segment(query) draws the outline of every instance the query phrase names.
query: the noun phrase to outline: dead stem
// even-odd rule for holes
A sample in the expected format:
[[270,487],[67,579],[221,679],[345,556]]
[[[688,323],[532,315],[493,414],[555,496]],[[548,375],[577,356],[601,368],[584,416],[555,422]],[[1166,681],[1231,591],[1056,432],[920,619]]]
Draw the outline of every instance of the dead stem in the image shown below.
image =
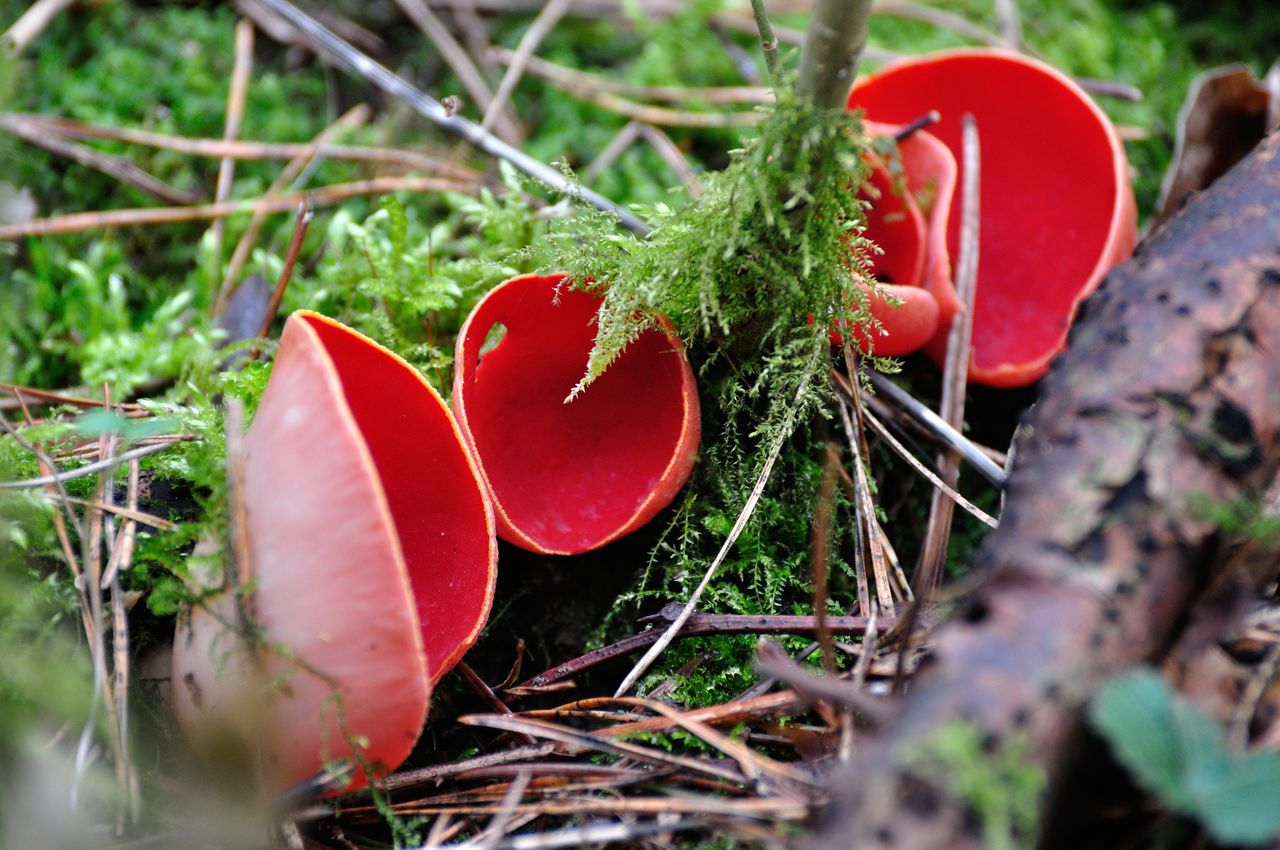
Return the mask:
[[587,733],[542,721],[528,720],[512,716],[488,715],[463,715],[457,719],[461,725],[476,726],[510,732],[522,732],[531,736],[576,748],[606,753],[654,765],[678,768],[725,781],[735,785],[746,784],[747,778],[738,770],[732,770],[701,759],[678,755],[638,744],[600,739]]
[[41,477],[16,481],[8,481],[0,482],[0,489],[20,489],[48,486],[99,473],[104,470],[132,460],[148,456],[168,449],[178,442],[198,439],[192,435],[179,435],[167,442],[143,446],[121,453],[109,459],[94,462],[72,470],[54,472],[50,464],[50,471]]
[[0,48],[6,48],[14,55],[20,55],[49,25],[58,15],[73,4],[76,0],[36,0],[0,37]]
[[[227,300],[236,287],[240,272],[247,261],[268,214],[261,211],[255,211],[250,222],[236,245],[228,264],[216,297],[210,305],[211,315],[221,315]],[[314,149],[319,150],[340,134],[350,129],[363,125],[369,118],[371,111],[366,104],[357,104],[314,137],[310,145]],[[269,198],[279,196],[289,184],[301,179],[301,175],[323,158],[322,154],[306,153],[292,157],[273,181],[264,196]],[[294,189],[302,188],[295,184]]]
[[823,665],[828,675],[835,675],[835,654],[832,635],[827,625],[828,563],[830,557],[832,522],[834,503],[836,470],[840,462],[839,454],[833,445],[827,444],[824,451],[823,472],[817,495],[810,535],[811,567],[813,586],[813,603],[817,641],[822,650]]
[[[444,60],[455,73],[470,97],[474,99],[479,108],[487,113],[494,108],[495,98],[487,83],[467,52],[457,41],[448,28],[423,0],[395,0],[402,10],[435,46]],[[519,144],[524,135],[518,123],[506,106],[499,102],[493,123],[498,136],[509,145]],[[266,3],[275,11],[280,12],[272,3]],[[489,132],[486,125],[482,131]],[[291,25],[297,23],[290,18]]]
[[[975,444],[931,410],[883,375],[870,370],[866,375],[878,398],[890,402],[899,410],[907,414],[924,432],[938,443],[956,452],[980,474],[998,488],[1004,488],[1005,472],[989,455],[989,450]],[[837,380],[844,383],[846,395],[851,393],[842,377]]]
[[291,280],[293,271],[299,257],[304,240],[314,213],[313,207],[307,202],[299,207],[294,230],[284,260],[281,272],[264,312],[262,320],[257,332],[259,339],[267,337],[275,320],[286,291]]
[[[956,293],[964,308],[955,317],[949,332],[944,370],[940,415],[952,428],[959,430],[963,422],[971,350],[972,320],[979,261],[980,215],[980,153],[977,124],[967,112],[963,117],[961,233],[956,272]],[[935,488],[932,494],[929,516],[915,583],[916,597],[929,599],[940,583],[945,563],[954,503]],[[936,463],[940,471],[939,477],[954,489],[958,480],[959,464],[957,456],[950,451],[938,454]]]
[[[0,392],[11,394],[14,398],[10,400],[0,400],[0,410],[17,409],[24,407],[22,399],[25,395],[38,405],[49,404],[65,404],[80,407],[98,408],[104,406],[101,400],[85,397],[79,394],[89,391],[86,387],[57,391],[53,391],[8,383],[0,382]],[[128,417],[153,415],[140,405],[133,403],[117,403],[116,411]]]
[[385,92],[403,101],[421,115],[439,126],[465,139],[482,151],[505,161],[552,188],[583,200],[600,210],[616,215],[623,226],[640,236],[648,235],[650,227],[630,212],[595,192],[567,178],[563,174],[506,143],[459,115],[452,113],[439,103],[363,53],[303,12],[287,0],[260,0],[263,4],[301,30],[313,47],[339,66],[366,79]]
[[882,610],[892,614],[895,609],[895,602],[878,529],[874,499],[872,495],[867,467],[870,457],[860,418],[861,402],[858,386],[857,368],[854,363],[851,345],[846,341],[843,352],[853,400],[847,405],[838,403],[837,407],[852,455],[855,502],[857,516],[855,521],[860,522],[875,580],[876,597]]
[[[495,692],[465,661],[460,660],[457,664],[458,669],[471,688],[498,713],[504,715],[513,715],[512,711]],[[535,743],[534,739],[524,734],[519,734],[515,736],[522,744],[531,745]]]
[[0,116],[0,128],[30,144],[98,171],[167,203],[178,204],[198,204],[202,199],[199,194],[174,187],[150,174],[125,157],[102,152],[69,139],[55,132],[38,130],[26,122],[8,120],[10,116]]
[[[770,104],[774,99],[770,89],[760,86],[687,87],[679,86],[649,86],[629,83],[557,64],[532,55],[528,60],[526,69],[529,73],[554,84],[569,93],[606,92],[633,99],[680,103],[693,101],[719,105],[728,104]],[[512,62],[515,52],[495,46],[489,53],[500,62]]]
[[538,13],[533,22],[521,38],[495,93],[491,103],[486,107],[480,126],[485,132],[492,128],[501,110],[505,109],[511,95],[523,74],[526,64],[538,47],[569,9],[572,0],[549,0]]
[[1023,45],[1021,18],[1017,0],[995,0],[995,12],[999,22],[1001,38],[1016,49],[1021,50]]
[[890,433],[886,426],[868,410],[864,410],[864,421],[871,425],[879,437],[910,465],[933,485],[976,518],[992,528],[998,527],[997,520],[972,503],[930,470]]
[[[254,37],[253,23],[243,17],[235,26],[233,67],[230,81],[224,126],[223,141],[234,141],[239,135],[242,123],[252,69]],[[219,163],[213,200],[215,204],[226,202],[230,196],[234,174],[235,160],[225,156]],[[210,229],[212,244],[212,268],[220,269],[222,265],[222,252],[225,229],[224,219],[215,218]]]
[[[798,615],[746,615],[704,614],[693,612],[681,626],[677,638],[713,634],[807,634],[816,632],[817,620],[814,616]],[[668,633],[655,628],[585,654],[541,673],[510,689],[512,693],[522,690],[541,688],[596,665],[660,641]],[[828,617],[826,625],[833,634],[859,634],[866,624],[865,617]],[[678,603],[670,603],[659,617],[673,623],[678,622],[684,607]]]
[[436,178],[396,177],[378,177],[371,179],[331,185],[305,193],[185,207],[143,208],[75,213],[0,227],[0,241],[9,241],[31,236],[44,236],[115,227],[187,222],[260,212],[281,212],[295,210],[300,204],[329,205],[355,196],[384,194],[395,192],[470,192],[473,186]]
[[480,175],[473,170],[440,158],[416,152],[387,148],[323,143],[318,139],[308,143],[239,141],[173,136],[132,128],[119,128],[90,124],[71,119],[25,113],[0,113],[0,128],[15,135],[37,132],[52,132],[72,138],[109,140],[208,158],[247,160],[311,158],[321,158],[374,163],[432,173],[463,182],[480,180]]

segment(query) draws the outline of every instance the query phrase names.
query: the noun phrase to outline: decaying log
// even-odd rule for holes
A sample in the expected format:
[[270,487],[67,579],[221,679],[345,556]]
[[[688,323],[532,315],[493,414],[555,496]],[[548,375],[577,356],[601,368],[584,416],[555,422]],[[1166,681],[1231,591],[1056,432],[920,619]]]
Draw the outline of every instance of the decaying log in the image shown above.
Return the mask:
[[[1236,168],[1191,203],[1130,260],[1109,275],[1072,332],[1069,349],[1044,381],[1042,399],[1028,415],[1007,489],[1007,509],[974,563],[987,579],[936,634],[935,651],[905,699],[895,724],[832,778],[832,798],[812,845],[823,850],[854,847],[951,848],[984,846],[982,817],[958,794],[945,773],[920,766],[932,736],[956,719],[971,724],[993,754],[1014,737],[1029,743],[1031,759],[1055,778],[1079,731],[1079,708],[1102,681],[1129,666],[1157,658],[1169,647],[1196,596],[1233,560],[1206,506],[1260,497],[1280,468],[1280,134],[1274,134]],[[1274,572],[1277,559],[1252,559]]]

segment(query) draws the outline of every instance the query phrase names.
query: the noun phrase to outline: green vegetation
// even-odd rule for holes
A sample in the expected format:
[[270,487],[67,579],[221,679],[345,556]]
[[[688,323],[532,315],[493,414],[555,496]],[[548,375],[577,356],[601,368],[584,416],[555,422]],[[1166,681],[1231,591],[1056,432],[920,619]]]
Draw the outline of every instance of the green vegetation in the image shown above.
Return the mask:
[[1280,812],[1274,804],[1276,788],[1280,788],[1280,755],[1272,752],[1244,753],[1228,745],[1222,725],[1177,694],[1162,675],[1151,669],[1140,669],[1115,678],[1098,693],[1091,706],[1090,719],[1136,782],[1170,809],[1197,818],[1217,841],[1233,846],[1265,846],[1280,835]]
[[[607,294],[601,336],[584,381],[599,373],[634,336],[665,313],[689,346],[702,380],[705,444],[695,477],[615,613],[596,632],[598,641],[632,629],[631,615],[654,602],[686,598],[733,523],[789,411],[803,426],[786,439],[769,488],[702,605],[726,613],[802,613],[811,608],[810,533],[833,412],[828,391],[827,322],[864,319],[862,306],[842,298],[860,261],[858,124],[851,115],[808,113],[784,97],[766,121],[753,130],[670,130],[676,145],[703,176],[703,197],[692,205],[667,161],[647,145],[633,145],[591,185],[619,203],[636,205],[658,230],[648,241],[622,234],[608,217],[575,208],[463,151],[472,166],[498,173],[496,184],[471,196],[408,192],[317,210],[280,315],[304,307],[330,314],[402,354],[444,393],[449,385],[453,336],[474,301],[504,277],[538,268],[567,268]],[[267,381],[271,343],[226,342],[209,311],[249,217],[231,217],[219,251],[204,222],[98,231],[0,245],[0,381],[97,395],[105,382],[116,399],[146,397],[150,409],[197,439],[145,459],[141,466],[161,496],[145,507],[177,523],[177,531],[142,535],[124,587],[145,600],[137,641],[164,641],[193,567],[219,565],[221,553],[196,544],[226,537],[224,401],[235,396],[251,410]],[[194,137],[222,136],[236,14],[227,4],[151,5],[118,0],[67,11],[23,56],[0,62],[2,108]],[[1191,3],[1021,0],[1027,45],[1072,74],[1120,80],[1146,92],[1143,103],[1102,102],[1115,120],[1147,130],[1149,138],[1129,145],[1141,211],[1149,212],[1170,153],[1175,114],[1191,77],[1204,66],[1242,59],[1255,64],[1280,38],[1280,11],[1207,10]],[[0,756],[34,717],[84,722],[88,676],[83,646],[74,647],[79,605],[54,531],[52,502],[39,492],[0,493],[0,657],[16,659],[0,668]],[[705,19],[726,2],[700,0],[663,19],[624,3],[624,21],[565,19],[538,51],[545,59],[637,85],[707,86],[743,83],[728,43],[761,62],[752,36],[715,33]],[[326,75],[259,33],[242,138],[305,142],[370,93],[357,82]],[[527,75],[516,92],[515,109],[530,129],[526,151],[581,173],[628,121]],[[0,179],[32,194],[41,214],[155,205],[154,199],[96,172],[3,136]],[[1040,786],[1008,760],[976,751],[971,731],[947,730],[927,756],[957,769],[957,793],[972,799],[994,835],[1031,834],[1024,817]],[[726,699],[753,682],[750,637],[718,637],[671,646],[643,688],[679,672],[677,697],[696,704]],[[347,6],[385,36],[387,56],[436,95],[461,91],[417,33],[387,9]],[[210,196],[219,161],[106,141],[93,143],[180,188]],[[410,118],[394,103],[377,101],[377,121],[345,131],[339,141],[450,153],[456,144]],[[915,53],[965,43],[961,36],[919,21],[877,15],[871,26],[871,48]],[[877,448],[873,460],[892,525],[915,535],[926,492]],[[851,507],[837,487],[829,609],[842,614],[853,601]],[[294,224],[292,215],[270,218],[242,274],[276,281]],[[279,172],[280,162],[249,160],[236,164],[233,198],[259,198]],[[306,174],[300,188],[370,177],[372,167],[326,158]],[[0,480],[38,476],[37,462],[10,437],[0,435]],[[49,449],[67,446],[77,433],[63,426],[36,426],[21,433]],[[493,22],[492,42],[514,48],[529,19],[513,16]],[[990,2],[963,0],[946,8],[990,29],[996,25]],[[962,525],[952,548],[953,567],[964,563],[982,533]],[[987,779],[1017,792],[1003,803],[981,795]],[[928,396],[934,373],[908,365],[908,377]],[[226,357],[250,349],[266,356],[228,371]],[[15,19],[28,3],[2,0],[0,27]],[[41,658],[68,659],[38,687]],[[78,434],[114,429],[110,421],[88,419]],[[72,496],[89,496],[94,478],[71,486]]]
[[1036,846],[1039,803],[1046,784],[1044,773],[1030,758],[1030,742],[1020,737],[993,743],[973,725],[960,721],[954,721],[917,745],[908,762],[918,774],[940,782],[971,809],[981,827],[984,846],[997,850],[1017,850]]

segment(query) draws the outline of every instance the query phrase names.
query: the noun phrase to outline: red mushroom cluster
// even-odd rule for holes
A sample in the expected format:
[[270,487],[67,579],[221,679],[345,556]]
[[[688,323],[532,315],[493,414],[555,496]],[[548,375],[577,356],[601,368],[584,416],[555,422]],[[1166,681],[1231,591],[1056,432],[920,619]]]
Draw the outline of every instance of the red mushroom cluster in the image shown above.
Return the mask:
[[[660,331],[643,334],[577,401],[564,400],[586,369],[600,298],[567,288],[563,275],[509,280],[480,301],[458,337],[457,417],[415,370],[396,355],[333,320],[306,311],[292,315],[285,326],[271,379],[244,442],[243,523],[247,585],[205,601],[179,621],[173,660],[173,696],[178,720],[198,750],[215,751],[231,745],[249,752],[270,788],[284,788],[342,759],[356,764],[355,787],[400,765],[422,731],[432,686],[476,640],[490,612],[497,557],[494,508],[502,537],[538,552],[567,555],[593,549],[638,528],[669,503],[690,474],[699,439],[699,409],[692,373],[677,339]],[[485,336],[499,322],[507,332],[494,349],[480,355]]]
[[[1074,82],[1042,62],[1002,50],[964,49],[898,61],[854,83],[848,107],[863,110],[872,133],[884,133],[936,109],[942,120],[901,142],[900,153],[907,196],[929,198],[923,218],[924,266],[919,261],[920,224],[910,214],[910,197],[883,199],[884,169],[875,169],[872,180],[882,199],[869,216],[868,234],[886,249],[877,271],[892,276],[890,293],[902,297],[900,286],[921,287],[935,302],[914,293],[900,309],[873,303],[873,311],[888,335],[869,340],[876,354],[903,354],[912,349],[936,306],[936,325],[923,348],[941,363],[952,318],[961,310],[950,281],[949,258],[958,250],[960,209],[955,186],[963,114],[975,116],[982,148],[979,266],[973,321],[971,381],[1002,387],[1022,386],[1038,379],[1065,344],[1068,328],[1079,304],[1097,285],[1106,271],[1129,255],[1136,241],[1136,214],[1123,146],[1111,122]],[[905,246],[906,258],[888,262],[896,246]],[[920,267],[919,276],[899,276]],[[907,328],[895,342],[898,327]]]

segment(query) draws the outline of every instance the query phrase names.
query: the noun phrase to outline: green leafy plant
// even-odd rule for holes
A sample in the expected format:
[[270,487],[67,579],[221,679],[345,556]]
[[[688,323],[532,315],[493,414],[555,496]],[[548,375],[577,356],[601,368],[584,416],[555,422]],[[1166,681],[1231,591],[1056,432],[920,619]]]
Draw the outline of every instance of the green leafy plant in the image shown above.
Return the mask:
[[1280,785],[1280,753],[1243,753],[1229,748],[1221,725],[1177,694],[1160,674],[1150,669],[1139,669],[1113,679],[1094,697],[1089,718],[1111,747],[1114,754],[1141,787],[1156,795],[1171,810],[1194,817],[1220,842],[1235,845],[1262,846],[1280,835],[1280,807],[1276,807],[1276,795]]

